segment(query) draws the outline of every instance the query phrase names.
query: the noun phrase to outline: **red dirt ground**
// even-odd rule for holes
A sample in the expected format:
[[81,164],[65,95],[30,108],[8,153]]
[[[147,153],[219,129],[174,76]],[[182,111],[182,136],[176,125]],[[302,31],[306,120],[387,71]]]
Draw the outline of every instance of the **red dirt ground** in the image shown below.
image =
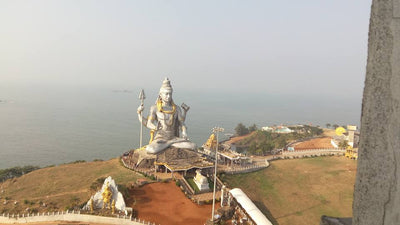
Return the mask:
[[[135,188],[131,193],[136,201],[137,202],[130,205],[128,202],[128,207],[132,207],[137,213],[139,218],[147,221],[154,222],[157,224],[168,225],[202,225],[211,217],[212,205],[198,205],[187,198],[177,185],[173,181],[168,183],[154,183],[145,185],[139,188]],[[219,206],[216,202],[216,208]]]
[[325,137],[321,138],[318,138],[303,142],[298,143],[294,146],[295,150],[310,149],[330,148],[334,148],[333,147],[331,143],[331,137]]

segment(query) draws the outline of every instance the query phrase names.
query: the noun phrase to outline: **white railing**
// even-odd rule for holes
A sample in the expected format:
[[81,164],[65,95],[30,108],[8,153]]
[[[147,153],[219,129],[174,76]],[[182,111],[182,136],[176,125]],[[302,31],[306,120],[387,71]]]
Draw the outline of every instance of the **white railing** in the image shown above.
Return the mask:
[[285,154],[294,154],[301,153],[318,152],[345,152],[345,149],[341,148],[323,148],[319,149],[306,149],[290,151],[282,151],[282,155]]
[[148,221],[142,220],[139,218],[133,218],[132,215],[128,216],[125,215],[123,216],[118,215],[114,217],[94,216],[96,215],[83,214],[79,211],[70,211],[66,211],[50,212],[18,214],[12,214],[6,213],[0,214],[0,223],[6,224],[23,223],[38,222],[61,221],[78,221],[96,223],[118,224],[137,225],[155,225],[157,224]]
[[231,174],[244,173],[251,172],[263,169],[268,167],[269,165],[269,163],[266,159],[265,165],[258,165],[244,166],[231,168],[221,169],[226,173]]

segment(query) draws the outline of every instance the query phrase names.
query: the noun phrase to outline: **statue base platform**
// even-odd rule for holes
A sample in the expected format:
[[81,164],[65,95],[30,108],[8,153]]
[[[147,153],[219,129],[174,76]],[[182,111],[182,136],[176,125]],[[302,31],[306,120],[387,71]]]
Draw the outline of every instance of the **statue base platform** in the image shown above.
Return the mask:
[[153,166],[165,166],[168,170],[173,171],[185,171],[194,168],[213,168],[213,163],[208,161],[206,158],[201,156],[201,154],[189,149],[182,148],[170,147],[157,154],[150,154],[146,152],[145,147],[139,149],[133,150],[132,159],[131,157],[132,162],[137,168],[146,169],[150,169],[155,167]]

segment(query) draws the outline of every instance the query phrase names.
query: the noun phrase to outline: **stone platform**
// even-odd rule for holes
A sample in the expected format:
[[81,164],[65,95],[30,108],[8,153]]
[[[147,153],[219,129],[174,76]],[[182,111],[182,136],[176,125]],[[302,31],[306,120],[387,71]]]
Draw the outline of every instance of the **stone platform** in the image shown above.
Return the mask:
[[201,154],[194,151],[190,149],[186,149],[173,147],[170,147],[165,150],[157,154],[148,154],[144,148],[132,150],[131,157],[131,161],[137,168],[144,169],[151,169],[155,166],[165,166],[168,170],[173,171],[186,171],[193,168],[200,168],[198,169],[207,168],[213,168],[213,163],[206,160],[206,158],[201,156]]

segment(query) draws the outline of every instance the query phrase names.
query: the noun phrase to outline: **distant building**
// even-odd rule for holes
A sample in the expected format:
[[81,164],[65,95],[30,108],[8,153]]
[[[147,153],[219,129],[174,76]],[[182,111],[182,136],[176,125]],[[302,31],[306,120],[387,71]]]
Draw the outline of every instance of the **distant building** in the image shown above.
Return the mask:
[[275,129],[272,127],[265,126],[267,127],[262,127],[261,130],[263,131],[267,131],[271,132]]
[[357,130],[357,126],[348,125],[347,127],[348,133],[347,139],[348,143],[351,147],[355,147],[355,143],[358,143],[356,142],[355,141],[355,131]]
[[357,131],[357,126],[351,125],[347,125],[347,130],[344,129],[345,132],[341,135],[336,134],[336,136],[332,137],[331,144],[336,148],[338,148],[340,142],[347,141],[347,144],[353,148],[358,148],[359,137],[359,133]]
[[[231,167],[235,165],[243,165],[248,163],[249,162],[249,158],[242,154],[235,151],[237,149],[236,148],[235,144],[229,143],[229,141],[227,141],[227,142],[219,144],[218,149],[219,147],[218,154],[218,163],[226,165]],[[215,150],[217,145],[217,141],[215,135],[211,134],[208,140],[202,145],[203,149],[198,151],[209,157],[215,159]]]
[[295,132],[289,128],[285,126],[277,126],[275,127],[262,127],[261,130],[270,132],[275,133],[290,133]]

